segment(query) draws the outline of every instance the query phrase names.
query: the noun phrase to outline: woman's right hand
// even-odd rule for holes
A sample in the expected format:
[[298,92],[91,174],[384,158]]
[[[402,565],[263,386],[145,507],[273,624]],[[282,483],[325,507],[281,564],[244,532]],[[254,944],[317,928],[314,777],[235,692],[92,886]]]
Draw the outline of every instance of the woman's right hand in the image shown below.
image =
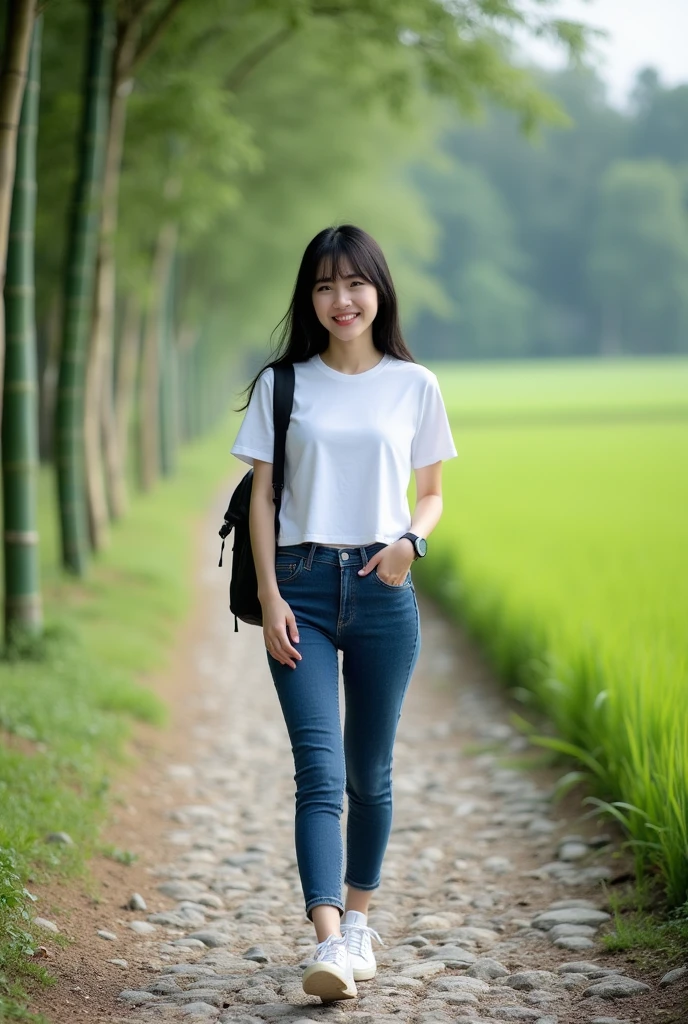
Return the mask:
[[277,595],[262,604],[264,642],[269,654],[282,664],[287,665],[293,669],[296,667],[295,660],[301,660],[302,656],[292,643],[299,643],[299,637],[295,617],[289,605],[281,596]]

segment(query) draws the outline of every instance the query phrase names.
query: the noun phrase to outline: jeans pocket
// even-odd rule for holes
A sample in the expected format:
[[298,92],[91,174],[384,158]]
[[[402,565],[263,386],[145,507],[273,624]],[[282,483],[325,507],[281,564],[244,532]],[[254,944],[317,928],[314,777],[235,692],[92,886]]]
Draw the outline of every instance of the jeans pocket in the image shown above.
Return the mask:
[[279,584],[289,582],[296,578],[301,573],[306,561],[302,558],[296,558],[292,556],[279,556],[276,561],[275,566],[276,579]]
[[397,585],[386,582],[378,576],[377,567],[373,569],[372,576],[381,586],[389,590],[401,590],[408,589],[412,584],[412,578],[411,571],[410,568],[403,583]]

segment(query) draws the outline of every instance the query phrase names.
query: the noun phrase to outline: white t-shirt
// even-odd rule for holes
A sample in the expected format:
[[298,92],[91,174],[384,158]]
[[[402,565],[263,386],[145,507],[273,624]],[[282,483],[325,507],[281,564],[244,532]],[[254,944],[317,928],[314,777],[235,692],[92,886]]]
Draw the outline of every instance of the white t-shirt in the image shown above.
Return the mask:
[[[402,360],[386,353],[378,364],[363,373],[347,374],[332,369],[317,355],[295,365],[294,403],[286,439],[285,468],[278,547],[310,541],[328,544],[368,545],[376,542],[393,543],[411,528],[411,515],[407,495],[412,470],[457,456],[436,374],[423,365]],[[269,366],[259,377],[231,452],[251,466],[255,459],[273,463],[273,369]]]

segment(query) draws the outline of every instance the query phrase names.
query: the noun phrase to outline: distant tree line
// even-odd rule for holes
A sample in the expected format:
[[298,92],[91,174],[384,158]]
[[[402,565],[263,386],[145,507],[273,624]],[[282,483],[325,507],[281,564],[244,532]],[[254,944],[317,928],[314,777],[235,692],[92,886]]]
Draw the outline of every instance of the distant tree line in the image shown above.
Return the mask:
[[420,312],[410,332],[415,350],[430,358],[463,358],[688,353],[688,84],[666,89],[655,71],[647,69],[638,76],[627,112],[621,112],[608,104],[603,84],[591,71],[574,70],[538,75],[539,85],[557,99],[572,121],[569,127],[547,126],[533,143],[525,140],[508,112],[492,109],[482,124],[465,124],[449,111],[437,145],[443,160],[411,167],[410,174],[439,228],[436,255],[427,268],[441,288],[442,300]]

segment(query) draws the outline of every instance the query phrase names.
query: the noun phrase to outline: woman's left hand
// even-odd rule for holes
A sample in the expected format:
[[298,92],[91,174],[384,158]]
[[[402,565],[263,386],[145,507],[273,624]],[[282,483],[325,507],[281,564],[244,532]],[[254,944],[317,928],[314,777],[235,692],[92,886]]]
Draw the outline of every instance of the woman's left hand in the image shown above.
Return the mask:
[[364,576],[371,572],[377,567],[378,575],[383,582],[393,586],[401,586],[404,582],[414,558],[414,550],[412,542],[407,538],[401,538],[400,540],[388,545],[372,556],[364,567],[358,571],[359,576]]

